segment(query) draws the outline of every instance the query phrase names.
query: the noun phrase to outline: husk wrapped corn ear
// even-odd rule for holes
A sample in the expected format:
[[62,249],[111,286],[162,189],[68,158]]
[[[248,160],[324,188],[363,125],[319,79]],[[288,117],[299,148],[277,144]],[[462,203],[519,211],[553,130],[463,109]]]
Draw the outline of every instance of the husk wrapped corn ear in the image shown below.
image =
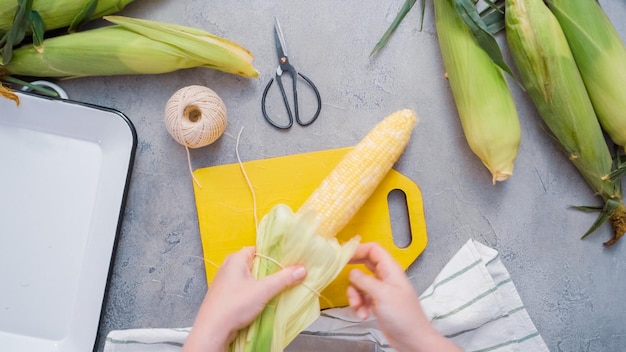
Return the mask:
[[612,244],[623,235],[626,230],[623,225],[626,218],[626,209],[623,204],[620,180],[610,177],[613,167],[613,160],[590,100],[564,34],[556,18],[541,0],[506,0],[506,8],[505,17],[507,41],[515,63],[520,73],[521,80],[544,122],[566,152],[572,162],[597,195],[601,196],[605,203],[601,215],[586,235],[592,232],[603,221],[610,217],[615,231],[615,237],[605,244]]
[[[81,19],[76,17],[81,15],[93,0],[33,0],[32,9],[38,12],[45,25],[47,30],[62,28],[70,26],[75,21]],[[99,0],[95,2],[95,7],[87,19],[94,19],[120,11],[134,0]],[[11,27],[18,4],[18,0],[0,0],[0,33],[5,32]]]
[[372,131],[351,150],[343,158],[295,214],[285,205],[279,204],[263,217],[259,225],[256,244],[257,254],[253,266],[253,274],[257,279],[270,274],[285,266],[300,264],[307,268],[308,273],[304,283],[278,295],[265,308],[259,317],[247,328],[240,331],[229,350],[238,352],[265,351],[280,352],[304,329],[320,315],[319,293],[337,277],[356,249],[359,242],[358,235],[341,246],[334,236],[346,225],[376,188],[406,147],[417,118],[411,110],[402,110],[388,116],[374,127]]
[[[336,238],[326,239],[316,234],[317,224],[312,213],[295,215],[288,206],[280,204],[275,207],[261,220],[257,234],[256,250],[261,256],[255,258],[252,271],[255,278],[261,278],[280,270],[281,266],[289,266],[299,264],[306,266],[308,273],[304,283],[281,294],[268,303],[259,317],[246,329],[241,332],[231,346],[231,351],[282,351],[298,334],[318,317],[320,312],[319,293],[335,279],[352,256],[359,243],[359,237],[355,236],[349,241],[341,246]],[[280,262],[280,266],[275,261]]]
[[487,53],[480,47],[471,31],[455,11],[453,0],[434,0],[437,33],[444,65],[466,139],[470,147],[492,174],[492,182],[503,181],[511,176],[521,140],[521,130],[515,105],[502,70],[495,64]]
[[598,117],[603,128],[615,143],[621,146],[626,146],[626,90],[624,86],[626,79],[626,47],[612,24],[596,0],[548,0],[547,4],[557,19],[565,35]]
[[4,66],[0,66],[0,70],[9,75],[45,77],[74,77],[165,73],[192,67],[205,67],[248,77],[258,77],[258,72],[252,65],[253,55],[237,43],[221,38],[199,29],[153,21],[117,16],[104,17],[115,25],[80,32],[47,39],[43,43],[43,47],[39,50],[29,45],[14,50],[11,62]]

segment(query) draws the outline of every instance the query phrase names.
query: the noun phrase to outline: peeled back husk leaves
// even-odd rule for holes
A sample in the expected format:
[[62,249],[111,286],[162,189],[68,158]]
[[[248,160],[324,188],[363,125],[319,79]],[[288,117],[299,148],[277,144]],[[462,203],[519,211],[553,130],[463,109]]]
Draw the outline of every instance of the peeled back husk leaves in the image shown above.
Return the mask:
[[239,75],[246,77],[258,77],[258,72],[252,65],[253,55],[238,44],[199,29],[165,23],[118,16],[104,17],[114,25],[46,39],[39,50],[30,45],[23,46],[14,50],[11,62],[5,66],[0,66],[0,75],[11,75],[45,77],[73,77],[167,73],[181,69],[196,67],[205,67]]
[[281,266],[290,266],[298,264],[306,266],[308,272],[304,283],[283,293],[272,300],[257,319],[249,327],[239,334],[237,338],[231,345],[231,351],[280,351],[320,315],[319,293],[335,279],[352,256],[359,243],[359,237],[356,236],[341,246],[336,238],[327,239],[317,234],[317,224],[313,213],[295,215],[287,205],[278,204],[260,222],[257,234],[256,251],[262,255],[255,258],[252,270],[254,277],[264,277],[281,269],[272,259],[279,258]]
[[512,175],[515,161],[521,140],[521,130],[515,105],[503,72],[479,45],[470,30],[456,12],[452,0],[434,0],[435,10],[436,26],[442,58],[466,139],[471,149],[481,160],[491,173],[493,183],[505,180]]
[[[57,29],[69,26],[74,20],[88,4],[91,0],[33,0],[32,9],[38,12],[45,24],[47,30]],[[90,19],[94,19],[120,11],[133,0],[98,0]],[[18,4],[17,0],[0,0],[0,33],[5,32],[11,27]]]
[[[614,204],[606,215],[610,217],[615,231],[614,239],[607,244],[612,243],[624,234],[625,228],[626,211],[622,199],[620,179],[610,178],[613,166],[613,160],[592,105],[564,34],[556,18],[541,0],[506,0],[505,18],[507,41],[515,63],[520,73],[522,83],[537,109],[542,119],[564,149],[572,162],[596,194],[601,195],[605,204]],[[587,234],[595,228],[595,223]]]
[[598,117],[602,126],[616,144],[626,147],[626,90],[624,86],[626,79],[626,47],[609,19],[596,0],[548,0],[547,4],[557,19],[565,35]]

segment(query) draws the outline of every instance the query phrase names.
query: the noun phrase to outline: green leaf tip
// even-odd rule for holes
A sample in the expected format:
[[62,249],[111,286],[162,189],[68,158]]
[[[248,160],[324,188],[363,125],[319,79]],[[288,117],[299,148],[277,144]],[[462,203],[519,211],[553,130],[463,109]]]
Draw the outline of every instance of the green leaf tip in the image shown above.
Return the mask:
[[[374,55],[381,49],[385,46],[391,36],[408,13],[412,8],[416,2],[416,0],[405,0],[403,5],[397,14],[394,20],[390,26],[383,35],[370,53],[370,57]],[[423,25],[423,21],[425,10],[425,0],[422,0],[422,24],[420,30],[422,29]]]

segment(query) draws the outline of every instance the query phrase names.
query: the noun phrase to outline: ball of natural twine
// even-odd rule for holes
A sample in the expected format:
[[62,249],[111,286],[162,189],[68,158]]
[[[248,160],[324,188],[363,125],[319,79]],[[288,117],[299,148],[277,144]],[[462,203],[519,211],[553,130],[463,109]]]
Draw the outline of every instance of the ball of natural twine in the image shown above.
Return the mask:
[[169,133],[177,142],[190,148],[199,148],[210,144],[217,140],[223,133],[227,124],[227,119],[226,108],[221,98],[212,90],[204,86],[192,85],[180,89],[168,100],[165,110],[165,124]]

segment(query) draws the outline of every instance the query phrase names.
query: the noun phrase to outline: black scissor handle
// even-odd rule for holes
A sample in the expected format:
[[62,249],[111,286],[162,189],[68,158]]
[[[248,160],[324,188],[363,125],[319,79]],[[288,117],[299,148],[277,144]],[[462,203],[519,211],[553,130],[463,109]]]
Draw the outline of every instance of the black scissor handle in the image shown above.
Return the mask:
[[299,72],[298,71],[298,75],[302,77],[305,80],[315,93],[317,101],[317,109],[315,113],[311,119],[306,122],[302,122],[299,117],[298,109],[297,96],[297,92],[295,88],[295,80],[294,83],[294,95],[295,115],[297,123],[302,126],[307,126],[313,123],[318,117],[320,113],[321,109],[321,97],[317,88],[313,82],[307,77]]
[[[317,88],[309,78],[298,72],[297,74],[305,80],[315,93],[317,101],[317,109],[314,115],[310,120],[303,122],[299,119],[299,114],[297,92],[297,77],[293,77],[292,71],[283,71],[292,73],[294,108],[294,113],[293,115],[290,106],[282,81],[281,76],[277,75],[269,81],[264,90],[262,97],[262,113],[267,122],[279,129],[288,129],[293,125],[294,115],[297,123],[302,126],[307,126],[313,123],[319,116],[321,109],[321,97]],[[281,93],[288,115],[288,123],[284,125],[280,125],[270,118],[266,110],[266,100],[267,94],[271,86],[275,79],[278,83]]]
[[[271,86],[274,81],[274,78],[271,78],[264,90],[262,97],[261,108],[262,106],[262,113],[265,120],[273,126],[279,129],[288,129],[292,126],[293,122],[293,118],[291,112],[288,102],[286,100],[286,95],[283,88],[281,91],[287,109],[288,115],[288,123],[285,125],[280,125],[273,121],[267,113],[266,109],[266,105],[265,101],[266,101],[267,94]],[[281,86],[283,84],[278,84]]]

